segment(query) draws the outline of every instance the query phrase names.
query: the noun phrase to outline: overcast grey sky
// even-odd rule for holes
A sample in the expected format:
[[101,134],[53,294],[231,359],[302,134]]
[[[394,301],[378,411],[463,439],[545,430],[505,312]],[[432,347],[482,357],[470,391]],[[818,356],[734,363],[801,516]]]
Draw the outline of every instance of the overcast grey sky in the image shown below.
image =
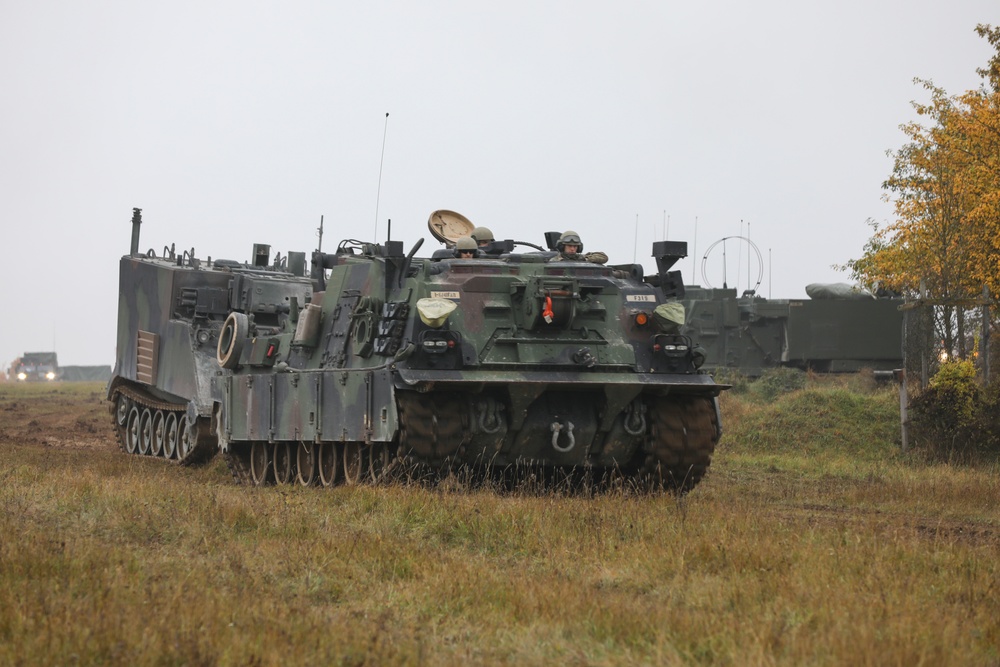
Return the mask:
[[[6,242],[0,277],[0,368],[25,351],[57,350],[62,365],[114,363],[118,260],[129,249],[131,207],[143,208],[142,248],[195,248],[196,256],[248,260],[253,242],[270,243],[273,251],[313,250],[320,215],[326,216],[325,249],[343,238],[371,239],[385,236],[387,218],[406,247],[426,236],[425,252],[437,247],[425,224],[434,209],[454,209],[503,238],[541,242],[542,230],[580,231],[587,248],[606,251],[614,264],[638,260],[651,269],[650,242],[663,236],[688,241],[690,257],[680,263],[687,282],[704,283],[700,259],[713,241],[748,233],[764,256],[762,295],[777,298],[803,298],[806,283],[849,280],[831,267],[859,256],[871,232],[865,220],[891,218],[880,187],[892,166],[885,152],[904,143],[898,125],[912,117],[910,101],[928,99],[912,78],[929,78],[954,93],[976,87],[991,48],[973,32],[977,22],[1000,24],[997,0],[801,2],[549,1],[181,2],[2,0],[0,9],[0,216]],[[727,244],[729,286],[747,287],[747,249]],[[720,249],[709,256],[708,284],[722,286]]]

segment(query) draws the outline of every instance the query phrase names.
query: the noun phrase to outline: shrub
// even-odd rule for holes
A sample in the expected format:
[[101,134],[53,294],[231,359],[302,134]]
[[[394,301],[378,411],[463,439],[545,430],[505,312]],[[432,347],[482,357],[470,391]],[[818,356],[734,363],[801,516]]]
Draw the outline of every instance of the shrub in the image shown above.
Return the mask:
[[1000,390],[995,386],[985,389],[980,386],[973,363],[967,360],[945,361],[930,381],[928,387],[910,402],[911,429],[916,441],[937,457],[949,460],[970,460],[990,451],[995,451],[1000,428],[996,414],[1000,401]]
[[750,385],[749,391],[755,398],[765,401],[772,401],[780,395],[805,388],[807,383],[807,374],[799,369],[781,367],[767,370],[763,375]]
[[730,368],[719,368],[713,374],[714,380],[718,383],[731,385],[731,392],[738,394],[742,394],[747,392],[751,384],[751,380],[738,369]]
[[981,390],[978,413],[975,418],[974,429],[979,432],[979,450],[995,454],[1000,454],[1000,380],[995,380]]

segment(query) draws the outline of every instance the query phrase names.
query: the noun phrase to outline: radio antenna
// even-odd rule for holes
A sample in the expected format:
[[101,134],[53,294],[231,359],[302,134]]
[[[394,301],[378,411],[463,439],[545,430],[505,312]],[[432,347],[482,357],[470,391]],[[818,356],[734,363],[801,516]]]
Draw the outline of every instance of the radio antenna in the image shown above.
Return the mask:
[[[738,285],[739,277],[741,272],[742,264],[742,244],[738,246],[737,276],[735,282],[735,289],[739,289]],[[743,235],[744,222],[741,218],[740,223],[740,235]],[[749,276],[748,281],[747,289],[749,289]],[[748,272],[749,270],[749,259],[748,261]]]
[[637,252],[637,244],[638,228],[639,216],[637,212],[636,217],[634,239],[633,264],[636,262]]
[[698,216],[695,216],[694,230],[692,256],[693,265],[692,268],[692,285],[697,284],[696,279],[696,257],[698,221]]
[[383,142],[380,163],[378,182],[375,216],[375,226],[373,238],[377,240],[378,213],[382,173],[384,161],[384,154],[386,139],[389,113],[386,111],[383,138]]
[[317,231],[318,241],[317,251],[320,252],[322,251],[322,246],[323,228],[324,224],[323,220],[324,216],[321,215],[320,225]]

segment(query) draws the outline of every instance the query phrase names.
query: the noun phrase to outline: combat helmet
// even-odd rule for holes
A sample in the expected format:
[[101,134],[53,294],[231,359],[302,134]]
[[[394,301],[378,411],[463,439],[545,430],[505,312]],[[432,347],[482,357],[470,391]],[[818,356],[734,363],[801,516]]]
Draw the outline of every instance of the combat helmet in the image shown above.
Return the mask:
[[475,239],[470,236],[463,236],[456,241],[454,252],[455,257],[460,257],[462,252],[472,252],[474,257],[478,257],[479,253],[478,245]]
[[562,252],[566,244],[574,244],[578,246],[577,252],[582,254],[583,248],[583,243],[578,233],[571,230],[566,230],[559,238],[556,244],[557,249]]
[[481,226],[473,229],[470,233],[471,238],[475,240],[477,244],[491,243],[495,240],[492,231],[486,227]]

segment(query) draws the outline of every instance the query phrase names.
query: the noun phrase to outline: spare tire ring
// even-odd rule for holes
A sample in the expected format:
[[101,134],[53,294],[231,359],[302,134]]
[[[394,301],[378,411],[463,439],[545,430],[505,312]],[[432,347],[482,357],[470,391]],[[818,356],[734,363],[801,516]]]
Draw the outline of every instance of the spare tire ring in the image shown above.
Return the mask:
[[237,367],[243,350],[244,343],[247,337],[249,328],[247,315],[237,312],[231,312],[226,321],[220,333],[217,349],[217,361],[222,368],[233,369]]

